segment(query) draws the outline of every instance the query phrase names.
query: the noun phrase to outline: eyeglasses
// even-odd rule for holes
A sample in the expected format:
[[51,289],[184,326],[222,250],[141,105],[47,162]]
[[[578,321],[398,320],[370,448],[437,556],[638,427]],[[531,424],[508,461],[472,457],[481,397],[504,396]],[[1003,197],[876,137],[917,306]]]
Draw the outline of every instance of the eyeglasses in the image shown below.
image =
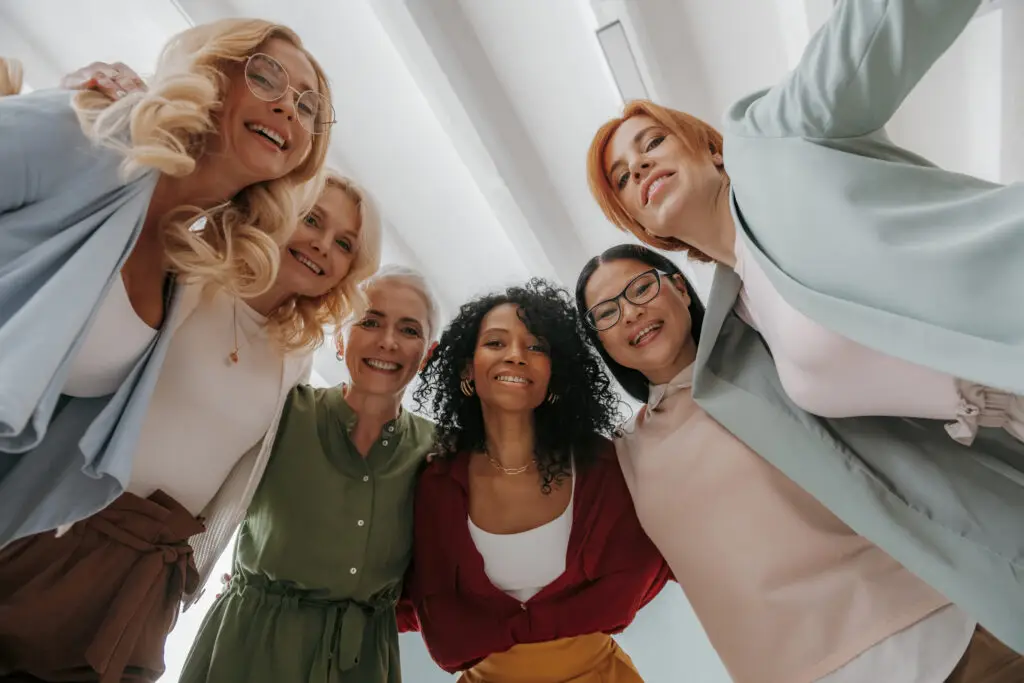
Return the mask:
[[621,318],[622,310],[620,300],[623,299],[635,305],[645,304],[657,297],[660,292],[661,282],[661,273],[656,269],[652,269],[635,276],[616,297],[601,302],[590,308],[585,315],[586,323],[596,331],[605,331],[616,325]]
[[245,79],[251,94],[264,101],[272,102],[282,99],[291,91],[294,95],[292,102],[295,115],[304,129],[315,135],[326,133],[335,122],[335,111],[329,100],[313,90],[301,92],[291,86],[287,71],[277,60],[267,54],[255,53],[248,58],[245,69]]

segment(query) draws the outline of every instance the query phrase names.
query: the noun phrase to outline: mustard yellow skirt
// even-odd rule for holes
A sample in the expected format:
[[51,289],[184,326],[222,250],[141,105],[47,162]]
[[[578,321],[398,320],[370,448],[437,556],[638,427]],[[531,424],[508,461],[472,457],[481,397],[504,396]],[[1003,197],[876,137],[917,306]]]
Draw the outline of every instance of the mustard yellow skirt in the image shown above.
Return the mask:
[[644,683],[631,660],[610,636],[603,634],[591,634],[541,643],[516,645],[508,651],[491,655],[471,669],[462,673],[458,683]]

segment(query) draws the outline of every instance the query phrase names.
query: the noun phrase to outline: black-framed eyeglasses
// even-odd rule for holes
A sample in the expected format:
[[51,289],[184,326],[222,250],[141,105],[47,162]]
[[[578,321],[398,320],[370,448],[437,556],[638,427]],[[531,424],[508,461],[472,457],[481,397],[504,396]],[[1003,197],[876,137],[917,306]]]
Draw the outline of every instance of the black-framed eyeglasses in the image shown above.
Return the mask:
[[291,86],[288,73],[278,60],[264,53],[254,53],[247,60],[245,70],[245,79],[250,92],[259,99],[270,103],[284,98],[290,91],[293,95],[292,103],[295,116],[304,129],[315,135],[326,133],[335,122],[335,111],[330,101],[316,91],[310,90],[302,92]]
[[660,292],[662,274],[656,269],[651,269],[640,274],[633,278],[616,297],[600,302],[589,309],[585,316],[586,323],[596,331],[605,331],[617,324],[621,317],[622,309],[620,301],[624,299],[632,304],[639,305],[645,304],[657,297]]

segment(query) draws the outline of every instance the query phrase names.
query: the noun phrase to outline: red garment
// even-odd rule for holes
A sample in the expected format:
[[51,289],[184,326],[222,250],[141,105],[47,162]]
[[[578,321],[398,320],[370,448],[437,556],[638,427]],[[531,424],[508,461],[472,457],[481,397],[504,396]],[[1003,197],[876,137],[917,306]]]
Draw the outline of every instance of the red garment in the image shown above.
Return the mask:
[[576,472],[573,517],[564,574],[524,604],[494,586],[485,575],[483,559],[470,536],[468,524],[469,455],[464,453],[450,459],[431,462],[418,482],[415,505],[414,560],[405,582],[406,596],[399,608],[399,626],[402,631],[420,630],[431,656],[440,667],[451,673],[468,669],[492,653],[502,652],[519,643],[540,642],[600,632],[619,633],[631,623],[639,609],[655,597],[670,577],[668,566],[640,526],[611,442],[603,439],[596,445],[600,452],[597,462]]

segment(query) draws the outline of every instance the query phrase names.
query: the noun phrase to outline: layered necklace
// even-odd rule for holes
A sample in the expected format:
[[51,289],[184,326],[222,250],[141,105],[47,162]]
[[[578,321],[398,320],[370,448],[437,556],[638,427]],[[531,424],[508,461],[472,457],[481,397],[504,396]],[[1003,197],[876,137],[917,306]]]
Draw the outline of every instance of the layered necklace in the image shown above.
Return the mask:
[[485,447],[483,452],[492,466],[506,475],[518,475],[526,472],[534,466],[536,460],[532,460],[524,465],[519,467],[512,468],[508,468],[502,465],[500,461],[490,453]]

